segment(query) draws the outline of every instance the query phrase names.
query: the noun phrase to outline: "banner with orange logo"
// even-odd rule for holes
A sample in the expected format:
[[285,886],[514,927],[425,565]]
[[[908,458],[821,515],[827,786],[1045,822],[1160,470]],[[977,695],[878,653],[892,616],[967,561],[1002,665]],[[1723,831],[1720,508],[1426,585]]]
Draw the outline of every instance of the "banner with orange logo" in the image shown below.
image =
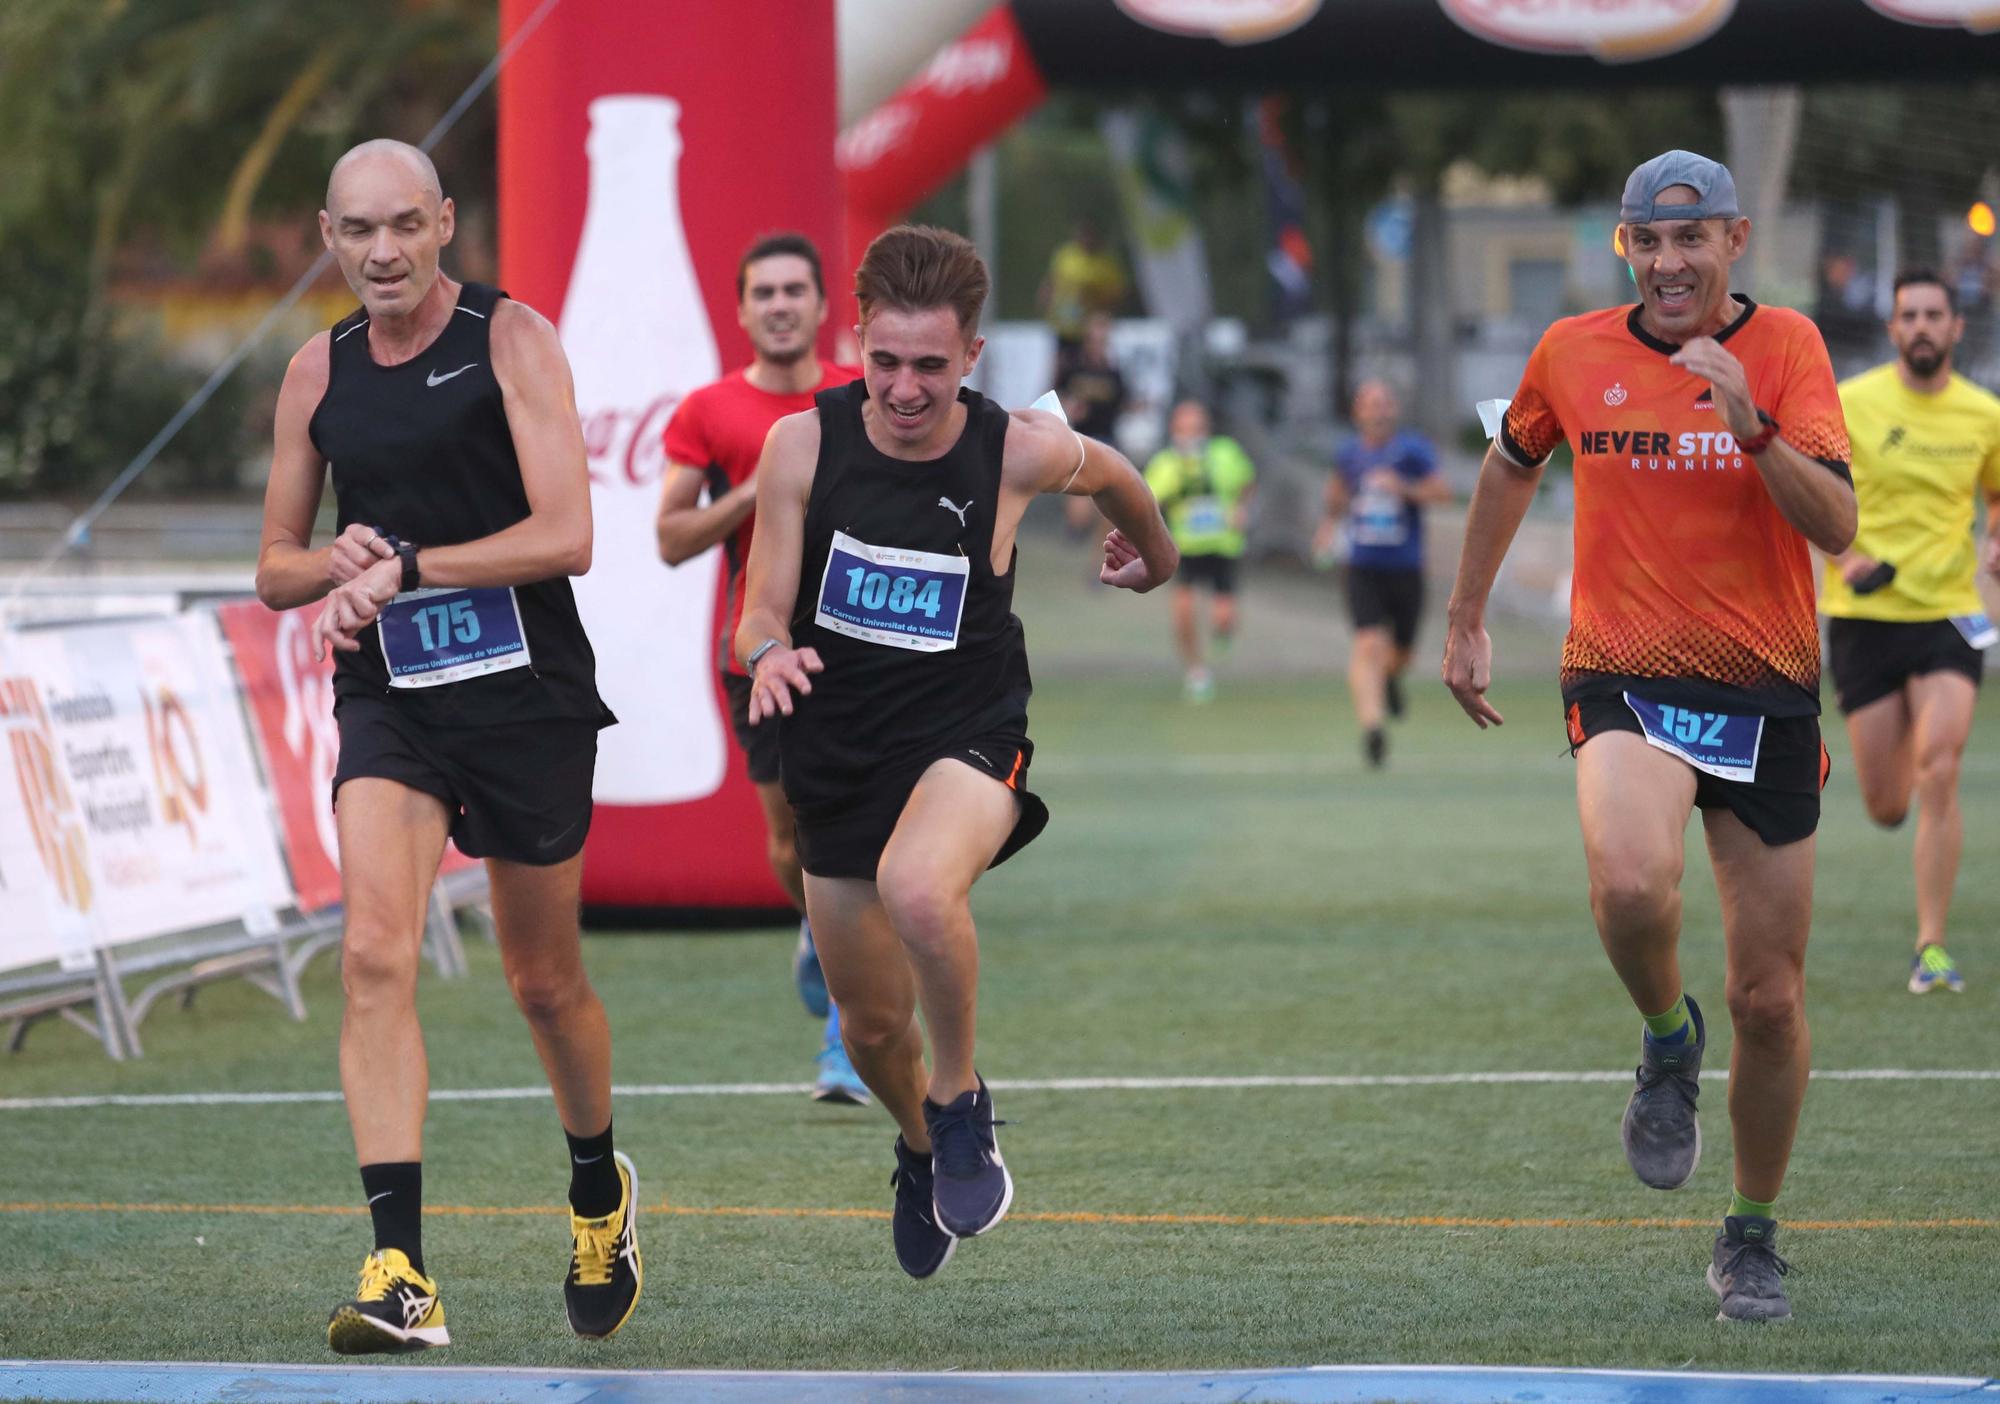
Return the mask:
[[55,960],[70,962],[89,956],[92,932],[86,914],[93,893],[78,809],[56,746],[44,696],[38,681],[17,667],[9,654],[9,635],[0,634],[0,971]]
[[[0,966],[27,964],[74,951],[79,941],[101,947],[275,913],[291,900],[224,653],[212,618],[192,616],[9,634],[0,646],[0,725],[6,744],[0,785],[10,792],[0,836],[9,894],[39,888],[40,936],[0,937]],[[9,896],[20,916],[32,926],[36,904]],[[22,862],[21,827],[34,857]]]

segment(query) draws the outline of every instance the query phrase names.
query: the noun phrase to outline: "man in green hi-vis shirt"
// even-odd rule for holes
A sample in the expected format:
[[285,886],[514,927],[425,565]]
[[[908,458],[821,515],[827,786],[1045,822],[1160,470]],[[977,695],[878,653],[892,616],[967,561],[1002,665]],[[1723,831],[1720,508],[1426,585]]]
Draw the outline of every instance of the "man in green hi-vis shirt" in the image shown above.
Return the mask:
[[1202,629],[1195,610],[1196,590],[1206,588],[1212,600],[1209,622],[1218,653],[1225,651],[1236,626],[1236,568],[1245,548],[1244,527],[1254,490],[1255,468],[1246,453],[1233,439],[1212,435],[1209,410],[1196,400],[1185,400],[1174,407],[1169,426],[1171,443],[1150,460],[1144,474],[1162,509],[1183,559],[1172,596],[1176,641],[1185,670],[1185,694],[1190,702],[1208,702],[1214,695],[1214,678],[1205,661]]

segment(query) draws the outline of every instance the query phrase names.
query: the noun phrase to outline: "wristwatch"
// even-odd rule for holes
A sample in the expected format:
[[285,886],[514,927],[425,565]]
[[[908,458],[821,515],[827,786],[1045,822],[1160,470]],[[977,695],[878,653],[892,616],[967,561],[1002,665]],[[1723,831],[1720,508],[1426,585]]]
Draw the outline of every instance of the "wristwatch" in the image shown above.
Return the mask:
[[757,646],[744,660],[746,671],[753,674],[760,660],[770,652],[784,646],[778,638],[769,638]]
[[1760,408],[1757,412],[1758,418],[1762,426],[1759,432],[1739,443],[1739,448],[1745,453],[1753,456],[1764,451],[1779,434],[1778,422],[1767,412]]
[[418,564],[418,548],[415,544],[397,540],[394,546],[395,553],[401,564],[400,593],[406,593],[416,590],[420,584],[420,572]]

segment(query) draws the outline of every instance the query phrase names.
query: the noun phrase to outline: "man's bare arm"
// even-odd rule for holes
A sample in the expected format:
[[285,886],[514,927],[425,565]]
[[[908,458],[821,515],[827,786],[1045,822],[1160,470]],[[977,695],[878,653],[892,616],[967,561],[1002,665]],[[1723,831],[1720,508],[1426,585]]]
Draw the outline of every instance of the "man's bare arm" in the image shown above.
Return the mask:
[[[1752,459],[1779,513],[1814,546],[1837,557],[1851,546],[1858,526],[1858,510],[1853,483],[1785,442],[1781,434]],[[1670,358],[1671,362],[1709,381],[1730,430],[1740,442],[1753,437],[1763,429],[1742,362],[1716,340],[1704,337],[1691,340]]]
[[778,646],[766,650],[753,670],[749,714],[752,723],[793,711],[793,693],[811,693],[810,676],[824,668],[814,648],[795,649],[788,624],[799,593],[805,521],[821,441],[817,410],[784,417],[770,430],[755,476],[757,518],[747,570],[744,611],[733,643],[737,659],[748,667],[750,656],[771,640]]
[[669,464],[656,525],[656,536],[661,559],[668,565],[680,565],[730,537],[754,511],[757,490],[755,474],[705,505],[698,502],[707,477],[701,470],[677,463]]
[[1144,566],[1143,581],[1135,572],[1131,587],[1143,592],[1166,582],[1178,568],[1179,554],[1152,492],[1135,466],[1113,447],[1074,432],[1066,423],[1042,410],[1023,410],[1012,412],[1007,442],[1005,473],[1008,490],[1027,496],[1048,492],[1090,497]]
[[280,390],[275,414],[273,459],[266,490],[255,587],[259,599],[271,609],[288,609],[318,600],[338,583],[330,572],[331,547],[312,550],[309,544],[325,483],[326,464],[310,438],[309,424],[328,384],[330,334],[320,333],[292,357]]
[[1484,696],[1491,677],[1491,642],[1484,626],[1484,612],[1501,563],[1536,494],[1542,467],[1522,468],[1507,458],[1496,446],[1489,446],[1470,505],[1458,572],[1448,607],[1448,629],[1442,669],[1443,679],[1465,711],[1482,727],[1504,721]]

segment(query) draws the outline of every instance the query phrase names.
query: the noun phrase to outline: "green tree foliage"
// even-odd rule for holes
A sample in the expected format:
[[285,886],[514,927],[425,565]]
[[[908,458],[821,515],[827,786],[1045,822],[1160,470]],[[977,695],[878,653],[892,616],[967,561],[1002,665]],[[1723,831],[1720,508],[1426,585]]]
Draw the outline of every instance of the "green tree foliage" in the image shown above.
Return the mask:
[[2000,167],[2000,83],[1870,85],[1822,88],[1806,94],[1791,185],[1795,193],[1848,203],[1891,196],[1897,203],[1899,259],[1903,264],[1938,264],[1948,251],[1939,244],[1939,220],[1960,218]]
[[[342,0],[335,4],[264,0],[9,0],[0,10],[0,268],[0,445],[0,492],[88,488],[108,477],[202,377],[203,368],[178,366],[140,334],[119,332],[107,296],[121,262],[160,259],[186,267],[206,255],[233,256],[252,217],[295,218],[306,241],[331,160],[356,140],[379,134],[415,139],[493,54],[495,7],[490,0]],[[162,463],[162,477],[188,485],[210,475],[226,482],[243,445],[220,403],[204,413],[185,443],[206,442]],[[491,190],[491,107],[462,124],[456,142],[482,149],[462,166],[474,193]]]

